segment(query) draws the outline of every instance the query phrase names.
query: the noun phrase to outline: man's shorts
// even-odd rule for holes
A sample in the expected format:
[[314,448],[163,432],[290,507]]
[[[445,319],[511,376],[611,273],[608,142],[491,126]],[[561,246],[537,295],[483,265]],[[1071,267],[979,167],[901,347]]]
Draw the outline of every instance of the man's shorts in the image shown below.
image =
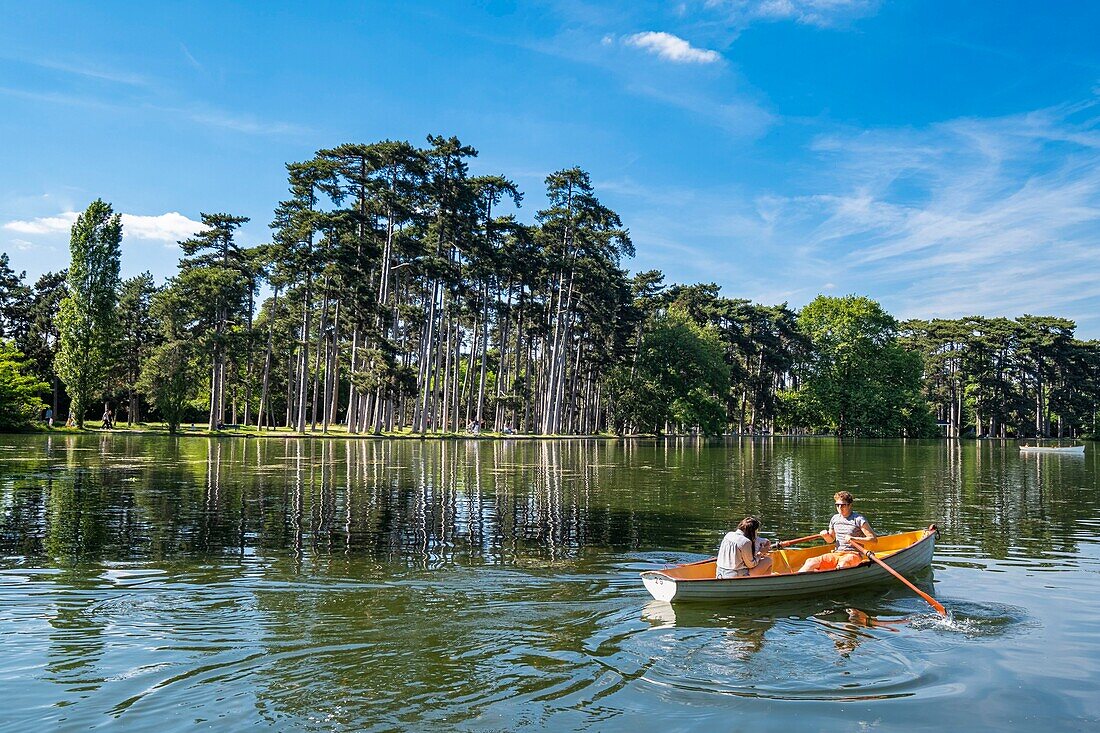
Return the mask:
[[858,564],[862,559],[861,555],[857,552],[847,551],[834,551],[825,554],[819,557],[820,563],[817,567],[818,570],[831,570],[841,567],[850,567]]

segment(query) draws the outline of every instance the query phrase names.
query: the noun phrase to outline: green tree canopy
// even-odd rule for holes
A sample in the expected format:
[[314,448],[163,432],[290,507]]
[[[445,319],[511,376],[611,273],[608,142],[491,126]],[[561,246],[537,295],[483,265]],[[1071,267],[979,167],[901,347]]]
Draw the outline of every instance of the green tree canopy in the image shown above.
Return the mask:
[[32,375],[30,366],[12,342],[0,339],[0,430],[7,431],[25,429],[33,423],[44,406],[41,396],[48,389],[48,385]]
[[713,328],[697,325],[684,313],[675,309],[656,319],[639,344],[636,363],[633,369],[623,366],[616,368],[610,378],[609,394],[613,425],[621,432],[633,431],[659,434],[668,422],[688,427],[697,427],[707,435],[721,434],[726,421],[723,397],[728,388],[729,368],[724,359],[721,340]]
[[819,296],[801,311],[798,321],[799,328],[812,344],[811,354],[803,366],[801,384],[787,399],[793,422],[834,431],[841,436],[923,436],[935,431],[928,407],[921,393],[922,361],[919,355],[905,350],[897,341],[898,323],[873,300],[852,295],[844,297]]

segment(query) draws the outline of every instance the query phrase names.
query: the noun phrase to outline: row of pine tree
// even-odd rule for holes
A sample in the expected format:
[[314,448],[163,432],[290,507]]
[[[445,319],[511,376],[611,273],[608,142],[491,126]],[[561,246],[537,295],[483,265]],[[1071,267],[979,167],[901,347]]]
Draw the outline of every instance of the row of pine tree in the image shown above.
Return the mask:
[[91,203],[72,227],[68,270],[43,274],[32,286],[0,256],[0,324],[8,361],[31,378],[22,391],[42,390],[54,415],[70,415],[77,425],[105,405],[127,422],[164,421],[173,433],[185,422],[311,431],[444,433],[473,429],[542,434],[829,431],[844,435],[936,435],[944,425],[948,435],[1077,435],[1094,432],[1100,395],[1100,346],[1076,340],[1072,321],[1039,317],[898,322],[868,298],[819,298],[800,311],[723,297],[715,285],[666,285],[660,272],[627,273],[622,261],[635,253],[620,216],[601,203],[586,172],[574,167],[546,177],[546,204],[527,225],[516,218],[524,194],[505,176],[471,176],[468,163],[478,153],[454,138],[431,136],[425,148],[394,141],[338,146],[288,166],[288,196],[275,207],[269,243],[244,248],[236,237],[247,217],[204,212],[201,232],[182,242],[178,272],[161,285],[148,273],[120,281],[122,220],[102,199]]

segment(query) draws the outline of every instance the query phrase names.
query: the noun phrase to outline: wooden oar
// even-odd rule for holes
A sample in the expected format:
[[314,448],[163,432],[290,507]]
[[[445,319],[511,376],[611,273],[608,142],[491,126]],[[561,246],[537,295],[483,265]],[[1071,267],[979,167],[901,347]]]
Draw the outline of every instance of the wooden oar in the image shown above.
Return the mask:
[[870,551],[861,545],[859,541],[854,538],[849,538],[849,542],[863,555],[882,567],[930,604],[940,615],[946,618],[947,614],[945,607],[929,595],[918,588],[902,575]]
[[814,534],[806,537],[795,539],[779,542],[777,546],[781,548],[788,547],[788,546],[817,539],[825,539],[819,534]]

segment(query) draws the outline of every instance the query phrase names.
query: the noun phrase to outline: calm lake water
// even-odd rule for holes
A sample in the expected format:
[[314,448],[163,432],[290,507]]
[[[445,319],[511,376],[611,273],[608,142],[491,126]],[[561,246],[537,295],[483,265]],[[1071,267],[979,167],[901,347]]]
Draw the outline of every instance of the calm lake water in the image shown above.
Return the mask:
[[[1014,444],[780,439],[629,441],[353,441],[92,436],[0,436],[0,691],[3,730],[116,728],[128,730],[398,730],[402,729],[663,731],[698,730],[994,730],[1030,724],[1055,732],[1100,728],[1100,494],[1096,445],[1082,456],[1020,456]],[[672,606],[650,600],[637,572],[712,555],[723,533],[748,512],[763,516],[766,532],[792,538],[818,531],[832,514],[832,493],[843,487],[857,494],[857,506],[881,533],[938,524],[942,531],[932,571],[919,581],[954,613],[946,623],[900,584],[782,603]]]

